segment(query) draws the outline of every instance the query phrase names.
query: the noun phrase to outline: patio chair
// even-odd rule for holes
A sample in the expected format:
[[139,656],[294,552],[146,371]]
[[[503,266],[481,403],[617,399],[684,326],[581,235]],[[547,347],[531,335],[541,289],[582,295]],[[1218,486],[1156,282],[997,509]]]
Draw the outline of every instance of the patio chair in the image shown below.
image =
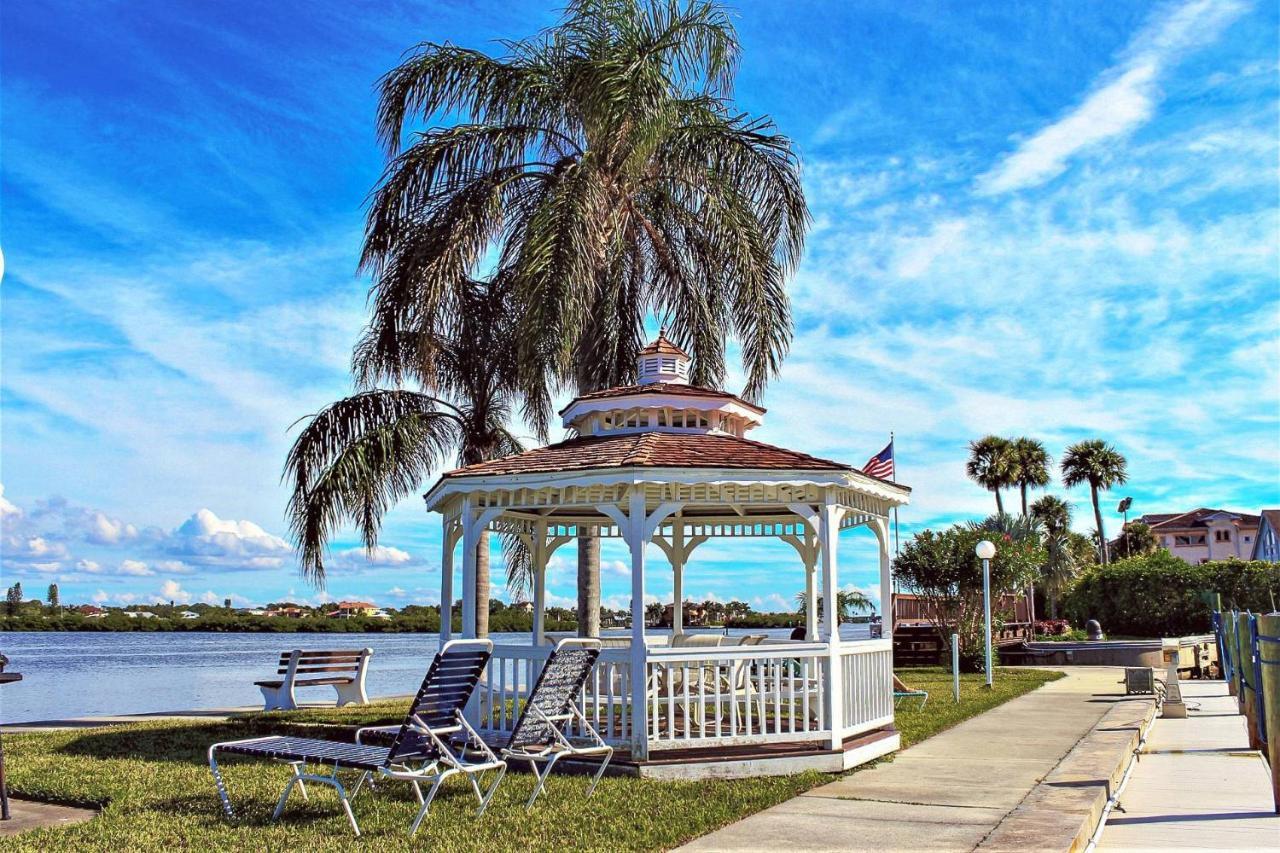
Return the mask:
[[920,702],[919,709],[923,709],[927,702],[929,694],[928,691],[909,688],[896,674],[893,677],[893,692],[895,708],[903,699],[914,698],[920,698]]
[[[601,642],[595,639],[566,638],[558,641],[526,701],[506,743],[499,749],[505,761],[528,762],[537,782],[525,807],[532,807],[556,763],[562,759],[596,755],[604,755],[586,795],[593,794],[611,759],[613,750],[589,723],[578,706],[577,700],[600,655]],[[385,742],[395,731],[389,727],[367,727],[356,731],[357,744]],[[568,731],[575,722],[581,734],[574,738]],[[539,772],[538,765],[546,763],[545,769]]]
[[[409,833],[415,835],[442,783],[453,774],[464,774],[479,800],[482,815],[506,770],[506,764],[486,746],[461,713],[491,656],[491,640],[453,640],[439,650],[401,726],[393,727],[388,746],[343,743],[319,739],[285,736],[270,736],[212,744],[208,751],[209,764],[227,818],[235,817],[216,755],[222,753],[269,759],[291,766],[292,774],[271,818],[278,819],[295,785],[306,799],[305,782],[314,782],[335,788],[356,837],[361,833],[350,804],[364,783],[374,777],[410,782],[420,806]],[[460,735],[468,737],[480,759],[461,755],[449,742]],[[354,770],[360,775],[349,793],[338,777],[339,770]],[[497,770],[497,777],[483,793],[479,782],[488,770]],[[303,772],[309,764],[332,768],[329,774]],[[420,785],[425,781],[432,785],[424,798]]]

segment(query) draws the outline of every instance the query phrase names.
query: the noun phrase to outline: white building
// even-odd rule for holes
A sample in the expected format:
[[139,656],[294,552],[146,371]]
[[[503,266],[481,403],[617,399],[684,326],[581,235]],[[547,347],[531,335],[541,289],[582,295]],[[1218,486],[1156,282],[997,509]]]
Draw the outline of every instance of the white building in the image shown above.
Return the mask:
[[1254,560],[1261,560],[1280,563],[1280,510],[1263,510],[1260,515],[1260,523],[1255,537],[1253,549],[1249,557]]
[[1160,545],[1174,555],[1193,565],[1212,560],[1234,558],[1249,559],[1252,555],[1259,525],[1259,516],[1216,509],[1199,508],[1189,512],[1166,514],[1147,514],[1137,520],[1148,525]]

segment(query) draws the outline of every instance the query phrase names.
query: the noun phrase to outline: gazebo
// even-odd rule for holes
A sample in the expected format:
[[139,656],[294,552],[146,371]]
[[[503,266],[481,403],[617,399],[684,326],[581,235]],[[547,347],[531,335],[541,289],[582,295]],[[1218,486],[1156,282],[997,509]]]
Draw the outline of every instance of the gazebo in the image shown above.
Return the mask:
[[[724,391],[689,384],[690,357],[662,333],[638,356],[639,383],[581,395],[559,413],[573,437],[550,446],[449,471],[426,494],[427,508],[443,515],[442,641],[450,637],[455,547],[462,542],[463,637],[475,636],[475,547],[484,529],[521,536],[534,564],[532,645],[496,645],[480,700],[469,709],[482,732],[507,733],[550,648],[545,632],[546,566],[555,549],[584,533],[620,539],[630,551],[631,636],[608,642],[582,698],[584,713],[604,738],[622,750],[620,763],[648,775],[726,775],[794,772],[804,768],[842,770],[899,748],[893,724],[891,619],[884,619],[881,638],[842,641],[835,621],[818,618],[817,599],[833,600],[839,590],[838,533],[866,524],[878,539],[881,602],[892,600],[887,518],[910,497],[908,487],[864,474],[849,465],[750,440],[744,434],[761,424],[766,410]],[[694,548],[719,538],[776,537],[795,547],[808,591],[805,640],[727,645],[686,644],[678,604],[671,638],[645,634],[646,545],[653,542],[671,565],[676,603],[683,600],[683,570]]]

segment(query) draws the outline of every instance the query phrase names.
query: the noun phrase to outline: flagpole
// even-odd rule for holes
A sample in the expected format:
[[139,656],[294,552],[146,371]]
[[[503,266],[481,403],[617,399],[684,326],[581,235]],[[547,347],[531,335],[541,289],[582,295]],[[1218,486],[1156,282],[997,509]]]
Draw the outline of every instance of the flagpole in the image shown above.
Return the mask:
[[[893,459],[893,467],[891,472],[892,480],[896,484],[896,476],[897,462],[894,432],[891,430],[890,437],[891,456]],[[894,533],[895,555],[900,554],[899,541],[898,507],[894,506]]]

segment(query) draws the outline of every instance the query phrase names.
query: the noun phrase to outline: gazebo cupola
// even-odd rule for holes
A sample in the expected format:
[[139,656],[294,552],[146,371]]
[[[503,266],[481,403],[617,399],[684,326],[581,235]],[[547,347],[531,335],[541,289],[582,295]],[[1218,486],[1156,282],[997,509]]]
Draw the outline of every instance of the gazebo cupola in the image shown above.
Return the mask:
[[611,388],[578,397],[561,412],[563,426],[584,437],[628,433],[651,432],[742,436],[762,422],[765,410],[727,392],[690,385],[689,380],[691,357],[666,337],[665,330],[639,352],[637,360],[638,384]]

